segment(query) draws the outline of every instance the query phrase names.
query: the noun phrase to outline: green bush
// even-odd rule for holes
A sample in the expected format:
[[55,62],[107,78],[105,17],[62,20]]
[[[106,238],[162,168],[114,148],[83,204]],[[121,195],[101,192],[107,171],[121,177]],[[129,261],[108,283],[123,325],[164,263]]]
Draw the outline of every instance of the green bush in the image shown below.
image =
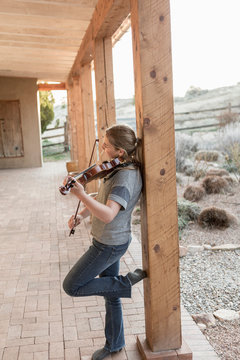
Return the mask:
[[54,114],[53,105],[55,101],[51,91],[43,91],[41,92],[40,93],[40,107],[41,127],[41,133],[44,133],[48,125],[52,122],[54,118]]
[[197,220],[201,210],[199,206],[195,203],[184,199],[178,199],[177,203],[178,211],[178,221],[179,237],[181,237],[182,230],[186,227],[189,222]]

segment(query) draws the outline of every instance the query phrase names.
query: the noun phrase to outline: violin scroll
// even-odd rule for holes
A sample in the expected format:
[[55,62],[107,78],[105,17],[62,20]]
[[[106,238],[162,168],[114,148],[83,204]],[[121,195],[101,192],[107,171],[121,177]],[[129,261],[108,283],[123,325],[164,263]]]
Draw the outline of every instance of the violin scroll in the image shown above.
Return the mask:
[[59,190],[62,195],[67,195],[70,191],[70,190],[73,186],[76,181],[75,179],[70,179],[66,184],[65,186],[63,185],[59,187]]

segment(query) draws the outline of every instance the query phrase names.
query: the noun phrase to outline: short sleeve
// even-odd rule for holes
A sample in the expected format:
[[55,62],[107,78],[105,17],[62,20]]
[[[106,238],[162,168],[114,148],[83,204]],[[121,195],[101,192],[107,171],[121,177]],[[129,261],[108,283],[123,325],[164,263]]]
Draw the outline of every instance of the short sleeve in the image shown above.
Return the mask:
[[125,186],[123,186],[117,185],[113,187],[108,197],[109,200],[112,200],[118,203],[122,206],[123,209],[126,209],[129,201],[130,199],[130,193],[127,187]]

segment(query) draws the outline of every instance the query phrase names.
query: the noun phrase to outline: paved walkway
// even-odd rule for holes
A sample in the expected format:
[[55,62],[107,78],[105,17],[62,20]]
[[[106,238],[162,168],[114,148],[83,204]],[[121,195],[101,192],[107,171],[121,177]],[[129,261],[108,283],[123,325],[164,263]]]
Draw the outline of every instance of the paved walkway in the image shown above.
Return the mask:
[[[75,212],[77,200],[71,195],[64,197],[59,193],[58,188],[66,174],[65,165],[62,161],[57,163],[46,163],[43,168],[8,170],[0,170],[0,210],[1,214],[0,235],[0,360],[80,360],[90,360],[92,352],[104,345],[104,303],[102,297],[71,298],[62,291],[61,284],[67,272],[88,247],[90,242],[89,229],[89,224],[86,220],[84,226],[79,227],[73,237],[68,237],[67,219]],[[136,336],[144,333],[144,308],[142,283],[134,286],[132,299],[123,299],[123,304],[126,344],[125,350],[114,356],[114,360],[140,360],[140,356],[136,347]],[[183,322],[183,336],[194,352],[194,360],[217,359],[216,355],[188,314],[183,310],[182,314]],[[134,239],[121,264],[121,270],[124,274],[141,265],[141,247],[138,240]]]

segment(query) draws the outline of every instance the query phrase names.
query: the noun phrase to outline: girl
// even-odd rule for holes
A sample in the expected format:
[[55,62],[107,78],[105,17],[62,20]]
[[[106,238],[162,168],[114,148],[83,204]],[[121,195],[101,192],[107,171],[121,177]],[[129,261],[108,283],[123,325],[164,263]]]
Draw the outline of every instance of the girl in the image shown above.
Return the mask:
[[119,167],[105,177],[102,182],[96,200],[86,194],[82,185],[76,182],[71,189],[72,193],[86,205],[74,219],[74,214],[68,221],[69,228],[79,225],[83,219],[92,214],[93,216],[91,233],[93,237],[92,244],[86,253],[80,258],[67,275],[63,283],[63,287],[66,293],[71,296],[88,296],[95,295],[104,296],[106,309],[105,328],[105,335],[106,339],[105,346],[92,355],[92,360],[101,360],[110,354],[120,351],[125,345],[122,314],[121,297],[131,298],[131,287],[146,276],[146,272],[140,269],[130,272],[125,276],[119,275],[120,259],[126,251],[131,241],[131,214],[141,194],[142,182],[140,170],[141,162],[141,140],[137,138],[133,129],[126,125],[115,125],[107,129],[102,148],[109,159],[118,158],[127,166]]

